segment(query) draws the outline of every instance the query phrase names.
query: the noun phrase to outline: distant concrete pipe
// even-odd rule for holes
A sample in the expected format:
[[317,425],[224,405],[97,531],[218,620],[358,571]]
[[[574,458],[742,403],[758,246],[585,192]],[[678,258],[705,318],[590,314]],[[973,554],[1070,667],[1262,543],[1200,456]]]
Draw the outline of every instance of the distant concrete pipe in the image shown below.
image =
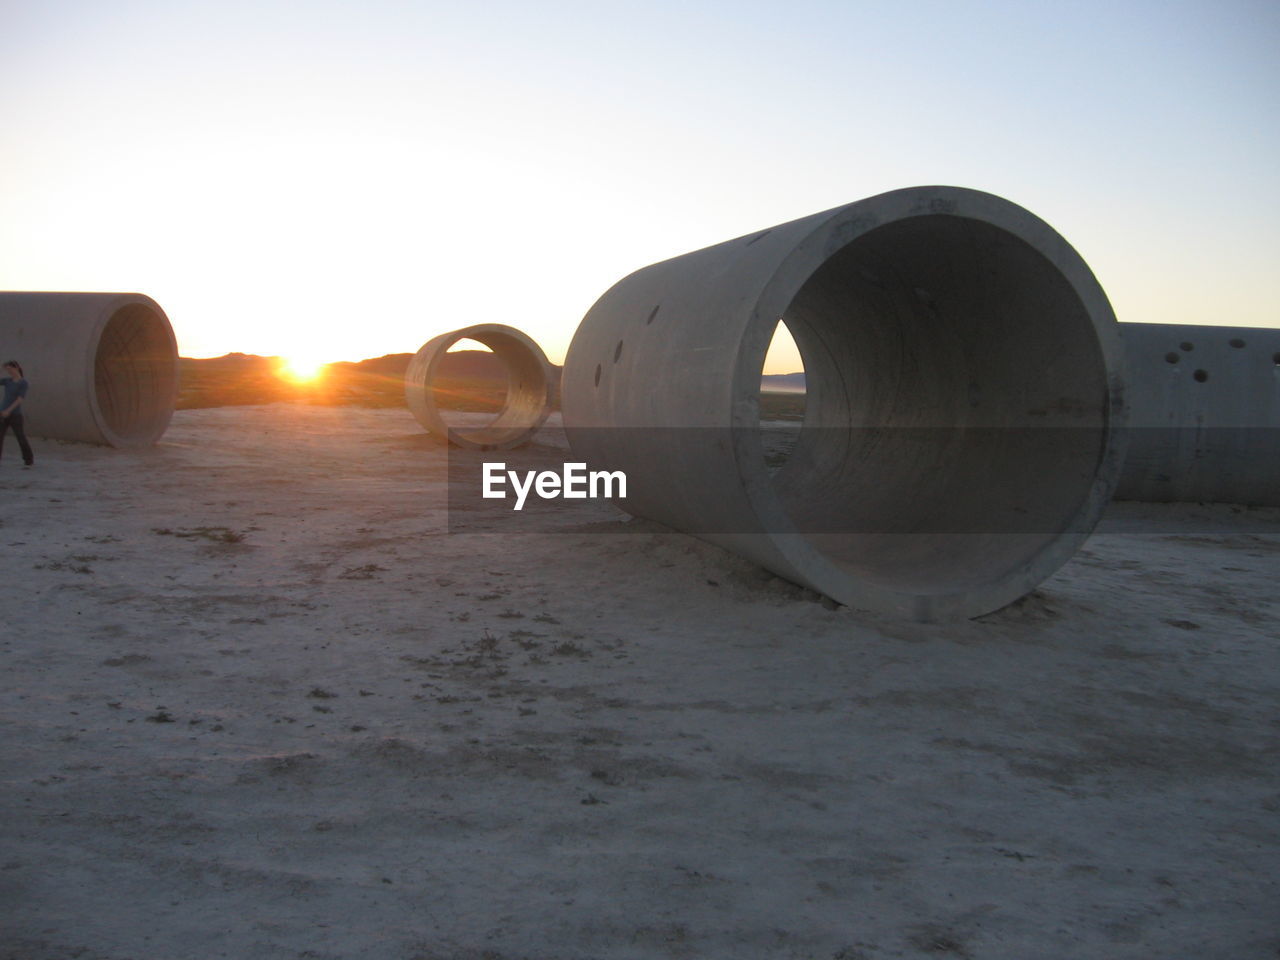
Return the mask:
[[[853,607],[922,620],[970,617],[993,611],[1024,595],[1071,557],[1090,532],[1114,490],[1120,469],[1123,408],[1121,345],[1112,308],[1085,262],[1052,228],[1022,208],[996,196],[954,187],[918,187],[882,194],[646,267],[616,283],[588,312],[571,343],[563,375],[562,413],[575,458],[627,474],[625,509],[732,549],[780,575]],[[779,320],[785,321],[799,347],[807,375],[806,418],[794,453],[774,477],[764,465],[758,422],[761,366]]]
[[[405,375],[406,402],[420,424],[433,434],[460,447],[478,449],[508,449],[527,442],[548,416],[552,405],[554,370],[541,349],[530,337],[515,328],[499,324],[479,324],[438,336],[425,343],[410,362]],[[450,428],[443,419],[437,403],[435,384],[439,366],[451,346],[464,339],[474,340],[488,347],[506,366],[508,377],[504,406],[489,424],[473,428]]]
[[1117,498],[1153,501],[1211,501],[1280,506],[1280,329],[1193,325],[1121,323],[1125,345],[1130,404],[1130,440]]
[[78,293],[0,292],[0,360],[18,359],[32,385],[26,408],[27,431],[37,436],[131,448],[153,444],[166,431],[176,404],[178,377],[177,345],[170,322],[160,306],[146,295],[127,293]]

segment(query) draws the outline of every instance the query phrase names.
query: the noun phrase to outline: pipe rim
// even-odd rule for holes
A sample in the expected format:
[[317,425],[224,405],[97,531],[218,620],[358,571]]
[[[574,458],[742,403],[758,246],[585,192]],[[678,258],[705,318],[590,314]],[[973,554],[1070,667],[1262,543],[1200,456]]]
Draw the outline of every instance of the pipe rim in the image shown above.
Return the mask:
[[[509,449],[526,443],[545,421],[551,412],[553,368],[536,342],[522,331],[504,324],[477,324],[437,336],[423,345],[411,361],[405,376],[406,401],[418,422],[432,434],[461,448],[481,450]],[[502,409],[487,424],[477,427],[456,428],[446,424],[435,398],[434,381],[439,366],[451,346],[463,339],[474,340],[488,347],[506,368],[507,390]]]
[[[918,621],[970,617],[998,610],[1029,592],[1073,556],[1100,518],[1118,482],[1122,463],[1125,408],[1121,375],[1123,346],[1113,310],[1097,279],[1077,252],[1048,224],[1024,208],[995,195],[960,187],[912,187],[886,193],[837,208],[794,249],[765,285],[755,305],[735,362],[730,412],[738,468],[761,530],[782,532],[765,534],[793,567],[804,572],[814,588],[851,607],[909,615]],[[923,216],[952,216],[979,221],[1023,241],[1048,261],[1079,298],[1092,326],[1107,381],[1107,395],[1101,409],[1103,441],[1090,488],[1073,514],[1070,531],[1048,538],[1022,569],[1013,570],[993,584],[923,594],[867,582],[843,571],[803,533],[799,533],[763,465],[763,451],[758,431],[760,375],[773,330],[817,271],[860,239],[885,226]]]
[[[174,413],[178,392],[178,348],[171,322],[159,304],[150,297],[142,294],[131,293],[121,295],[103,304],[85,348],[83,366],[85,378],[84,387],[92,420],[107,444],[116,448],[128,449],[153,445],[166,431]],[[113,323],[122,319],[122,314],[132,308],[149,313],[148,335],[156,338],[157,355],[152,359],[161,375],[168,383],[162,382],[152,398],[153,403],[143,413],[143,422],[131,429],[125,429],[113,412],[103,409],[99,362],[104,337]],[[138,406],[138,396],[129,396],[130,406]]]

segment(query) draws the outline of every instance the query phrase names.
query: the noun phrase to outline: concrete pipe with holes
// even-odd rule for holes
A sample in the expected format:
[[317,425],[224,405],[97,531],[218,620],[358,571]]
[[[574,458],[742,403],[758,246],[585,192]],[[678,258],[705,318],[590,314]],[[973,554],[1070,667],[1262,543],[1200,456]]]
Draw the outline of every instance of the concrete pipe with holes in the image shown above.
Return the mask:
[[130,293],[0,292],[0,360],[19,360],[32,387],[24,407],[27,431],[35,436],[131,448],[153,444],[165,432],[174,411],[178,380],[178,357],[175,336],[165,312],[148,296]]
[[[562,413],[575,458],[627,475],[626,511],[704,537],[850,607],[926,621],[981,616],[1023,596],[1070,558],[1092,529],[1114,490],[1120,468],[1123,406],[1121,344],[1112,308],[1086,263],[1053,229],[1023,208],[996,196],[961,188],[931,185],[878,195],[643,268],[613,285],[588,312],[571,343],[563,375]],[[773,475],[764,462],[759,424],[759,387],[763,361],[778,321],[786,322],[802,354],[808,386],[804,424],[790,459]]]
[[1194,325],[1121,323],[1125,346],[1127,379],[1131,410],[1128,451],[1117,494],[1118,498],[1153,501],[1209,501],[1280,506],[1280,329]]
[[[527,442],[549,415],[554,395],[554,369],[539,346],[527,335],[512,327],[499,324],[479,324],[443,334],[426,342],[411,361],[405,375],[406,402],[420,424],[433,434],[460,447],[476,449],[508,449]],[[507,389],[503,407],[488,424],[475,427],[449,427],[442,418],[435,393],[435,383],[440,364],[450,347],[464,339],[474,340],[489,348],[507,369]]]

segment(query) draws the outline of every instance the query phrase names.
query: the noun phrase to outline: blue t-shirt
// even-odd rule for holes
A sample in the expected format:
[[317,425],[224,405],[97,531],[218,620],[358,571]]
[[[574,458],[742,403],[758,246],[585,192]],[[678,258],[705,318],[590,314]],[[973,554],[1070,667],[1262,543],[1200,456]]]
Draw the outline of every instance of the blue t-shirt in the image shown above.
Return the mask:
[[[26,397],[28,390],[28,382],[23,378],[15,379],[7,377],[0,379],[0,384],[3,388],[3,399],[0,403],[0,411],[8,410],[9,406],[19,397]],[[20,412],[23,407],[19,407],[14,413]]]

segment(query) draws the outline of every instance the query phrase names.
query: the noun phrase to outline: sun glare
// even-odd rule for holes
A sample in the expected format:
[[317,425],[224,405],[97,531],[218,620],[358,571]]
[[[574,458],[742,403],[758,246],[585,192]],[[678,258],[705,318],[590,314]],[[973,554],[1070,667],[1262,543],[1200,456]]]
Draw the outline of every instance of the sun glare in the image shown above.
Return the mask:
[[317,379],[324,371],[329,363],[311,356],[301,355],[293,355],[283,358],[277,373],[282,377],[295,382],[307,382]]

